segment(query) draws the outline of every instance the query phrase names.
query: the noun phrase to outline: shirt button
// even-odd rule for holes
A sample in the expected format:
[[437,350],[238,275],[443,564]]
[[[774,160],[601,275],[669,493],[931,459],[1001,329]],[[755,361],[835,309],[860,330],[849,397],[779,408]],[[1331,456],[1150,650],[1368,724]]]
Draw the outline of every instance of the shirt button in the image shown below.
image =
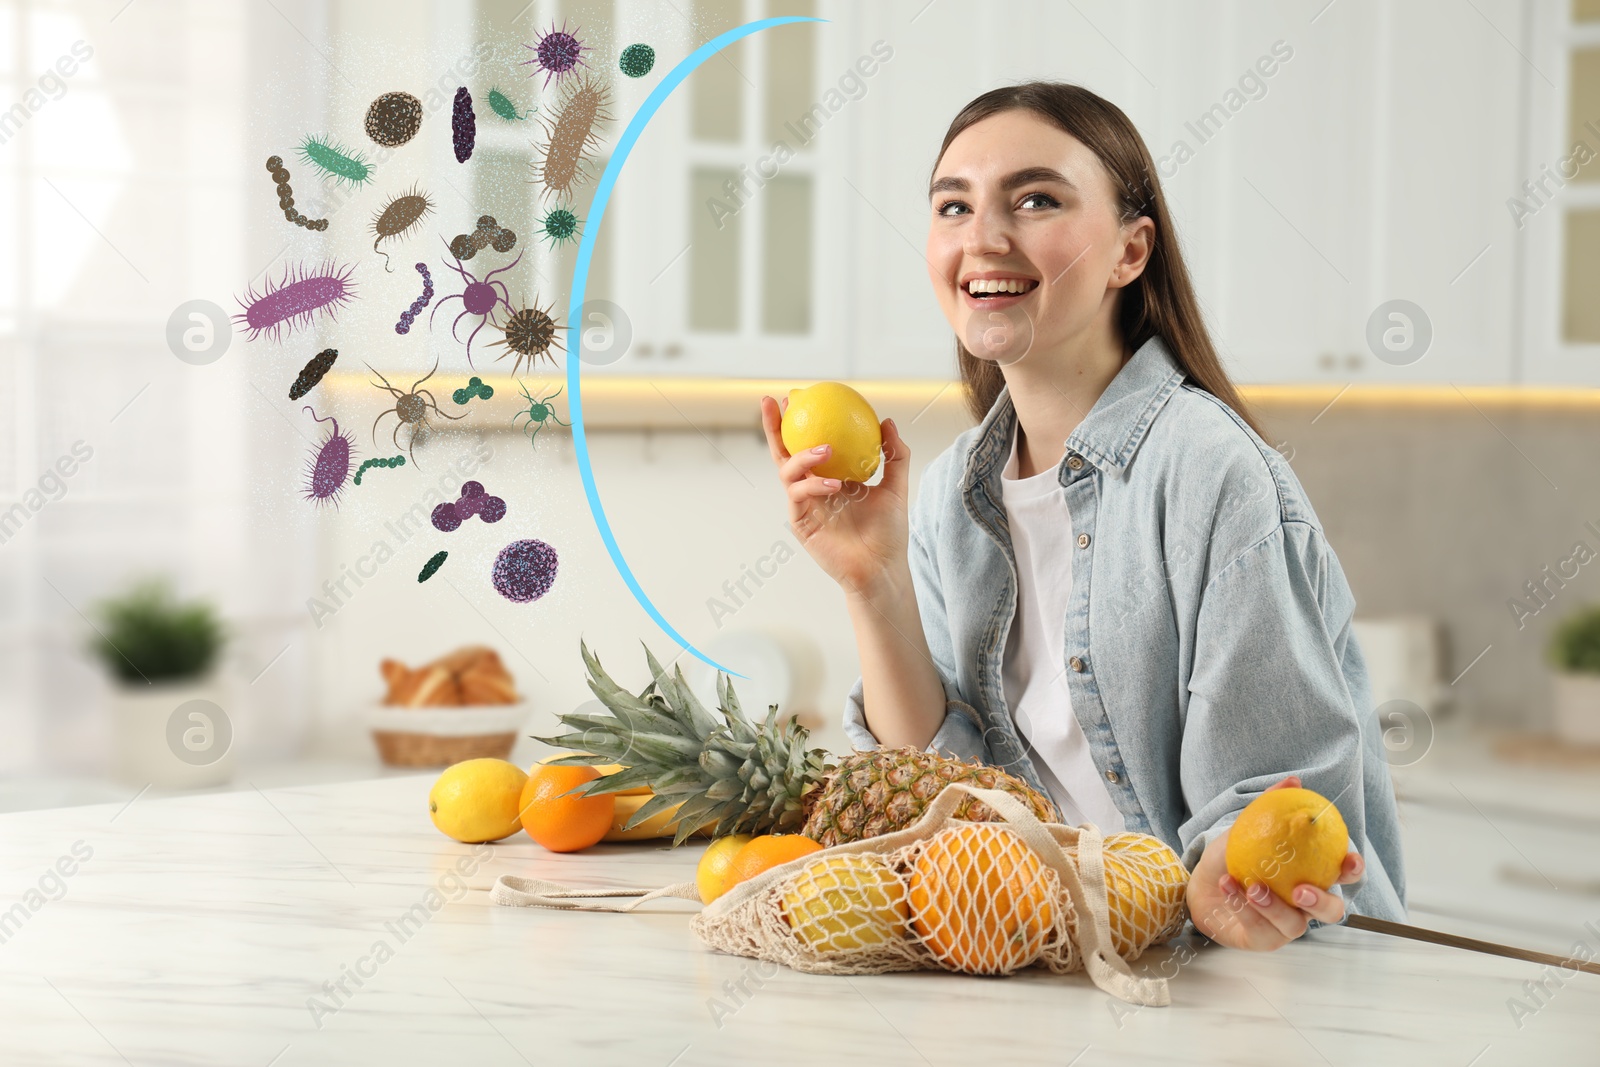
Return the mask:
[[1085,533],[1080,533],[1077,539],[1077,544],[1080,549],[1087,548],[1090,543],[1090,536]]
[[1107,770],[1105,774],[1106,779],[1112,783],[1118,783],[1120,779],[1119,773],[1114,770]]
[[1083,459],[1076,454],[1068,455],[1067,463],[1068,467],[1074,471],[1081,470],[1084,465]]
[[1073,671],[1081,673],[1086,669],[1083,660],[1076,656],[1069,658],[1069,665]]

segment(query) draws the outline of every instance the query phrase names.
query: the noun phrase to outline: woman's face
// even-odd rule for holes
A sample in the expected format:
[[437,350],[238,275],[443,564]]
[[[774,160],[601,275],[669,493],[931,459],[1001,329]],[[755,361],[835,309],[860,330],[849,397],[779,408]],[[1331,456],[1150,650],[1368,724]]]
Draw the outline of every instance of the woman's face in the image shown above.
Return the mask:
[[935,292],[953,329],[973,355],[1009,365],[1033,350],[1049,351],[1086,333],[1104,307],[1109,314],[1113,291],[1137,277],[1147,259],[1154,224],[1144,217],[1122,226],[1111,179],[1094,153],[1074,137],[1025,109],[1013,109],[983,119],[960,133],[943,154],[930,187],[930,225],[926,255]]

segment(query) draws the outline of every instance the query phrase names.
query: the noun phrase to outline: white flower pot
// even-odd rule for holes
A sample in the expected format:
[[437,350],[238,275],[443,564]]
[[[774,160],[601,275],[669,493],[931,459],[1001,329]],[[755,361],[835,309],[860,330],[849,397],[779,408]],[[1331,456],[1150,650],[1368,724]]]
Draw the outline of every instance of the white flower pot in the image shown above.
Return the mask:
[[1554,684],[1554,718],[1555,732],[1560,739],[1577,744],[1600,746],[1600,674],[1568,672],[1556,673]]
[[225,784],[233,774],[233,727],[222,705],[220,689],[212,677],[182,682],[115,686],[113,701],[115,760],[118,776],[131,785],[170,788],[197,788]]

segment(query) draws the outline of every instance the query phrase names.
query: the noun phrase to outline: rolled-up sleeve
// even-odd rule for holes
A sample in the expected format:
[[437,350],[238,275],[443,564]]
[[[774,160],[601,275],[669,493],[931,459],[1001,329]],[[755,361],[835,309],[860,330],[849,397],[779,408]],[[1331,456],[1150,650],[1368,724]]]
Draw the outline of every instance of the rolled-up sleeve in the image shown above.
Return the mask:
[[1179,828],[1184,861],[1192,870],[1207,845],[1230,826],[1245,805],[1287,775],[1298,775],[1304,786],[1334,801],[1346,823],[1352,843],[1369,860],[1366,881],[1379,880],[1370,914],[1392,914],[1401,907],[1396,890],[1367,842],[1365,774],[1388,771],[1363,766],[1372,756],[1364,742],[1362,717],[1370,714],[1365,668],[1349,628],[1355,600],[1320,530],[1305,521],[1285,521],[1214,574],[1205,588],[1196,623],[1180,758],[1181,787],[1190,816]]

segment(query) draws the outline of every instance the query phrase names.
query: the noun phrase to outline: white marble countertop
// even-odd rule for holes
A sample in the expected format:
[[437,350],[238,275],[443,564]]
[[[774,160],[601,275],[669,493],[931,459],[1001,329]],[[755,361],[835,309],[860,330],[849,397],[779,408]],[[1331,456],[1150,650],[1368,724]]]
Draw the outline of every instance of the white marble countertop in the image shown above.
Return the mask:
[[[484,892],[457,889],[450,872],[474,850],[438,835],[424,810],[427,775],[0,815],[0,1063],[144,1065],[469,1064],[675,1065],[864,1062],[899,1064],[1383,1064],[1502,1065],[1600,1063],[1600,976],[1554,978],[1536,999],[1523,984],[1541,980],[1538,965],[1328,928],[1278,953],[1257,955],[1204,946],[1177,971],[1170,1007],[1135,1009],[1096,990],[1083,975],[981,979],[938,973],[848,978],[781,972],[762,980],[752,961],[711,953],[688,930],[689,902],[667,900],[625,916],[494,907]],[[549,854],[521,834],[493,848],[467,882],[485,888],[502,872],[583,884],[662,885],[689,877],[701,846],[610,845],[569,857]],[[1172,948],[1148,953],[1140,965],[1175,967]],[[427,918],[402,929],[401,918],[419,903]],[[1514,1019],[1510,999],[1529,1009]],[[728,992],[742,978],[749,995]]]

